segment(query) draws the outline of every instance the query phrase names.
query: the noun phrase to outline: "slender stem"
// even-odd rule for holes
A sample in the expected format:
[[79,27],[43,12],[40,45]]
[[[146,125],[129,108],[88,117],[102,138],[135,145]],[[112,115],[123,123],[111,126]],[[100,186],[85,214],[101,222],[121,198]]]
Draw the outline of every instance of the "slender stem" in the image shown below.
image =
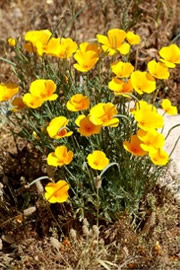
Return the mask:
[[174,145],[169,155],[171,158],[171,156],[173,153],[177,145],[179,140],[180,140],[180,136],[179,136]]
[[[76,184],[77,180],[74,176],[66,166],[64,166],[65,170],[68,172],[75,182]],[[71,185],[71,189],[75,195],[77,195],[75,191],[72,187]]]
[[101,172],[100,177],[101,178],[106,171],[112,166],[116,165],[118,168],[119,170],[119,164],[115,162],[113,162],[111,163],[105,167],[103,171]]
[[16,65],[16,64],[7,59],[6,59],[2,57],[0,57],[0,61],[1,59],[2,61],[7,63],[15,67]]
[[28,187],[29,187],[37,182],[45,179],[49,179],[49,177],[47,176],[44,176],[40,177],[34,180],[29,184],[28,183]]
[[167,139],[170,134],[172,130],[179,126],[180,126],[180,124],[176,124],[178,125],[173,126],[168,132],[165,138],[165,141]]
[[97,193],[97,217],[96,224],[99,228],[99,206],[100,202],[99,195],[99,188],[96,189]]
[[129,124],[131,121],[126,115],[118,114],[119,115],[115,115],[114,117],[123,118],[127,120],[128,120]]

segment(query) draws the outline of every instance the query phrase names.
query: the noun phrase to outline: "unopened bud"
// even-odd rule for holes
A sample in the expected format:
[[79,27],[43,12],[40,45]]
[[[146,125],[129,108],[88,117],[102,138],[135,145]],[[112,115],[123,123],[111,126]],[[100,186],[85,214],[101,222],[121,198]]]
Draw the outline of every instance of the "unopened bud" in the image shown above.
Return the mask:
[[75,230],[73,229],[71,229],[69,234],[71,239],[74,240],[76,240],[77,236],[77,234]]
[[43,194],[44,192],[43,186],[42,185],[40,181],[38,181],[35,183],[37,190],[38,194]]
[[94,234],[95,237],[98,237],[99,235],[99,227],[97,225],[93,225],[92,227]]
[[102,181],[100,176],[97,176],[96,181],[96,189],[100,189],[102,184]]
[[88,218],[84,218],[83,221],[83,225],[87,226],[88,227],[89,227],[89,223],[87,219]]
[[28,216],[32,214],[36,211],[36,207],[34,206],[32,207],[30,207],[26,209],[23,211],[24,215],[24,216]]
[[86,236],[90,235],[89,234],[89,230],[87,226],[85,225],[83,225],[82,228],[83,234]]

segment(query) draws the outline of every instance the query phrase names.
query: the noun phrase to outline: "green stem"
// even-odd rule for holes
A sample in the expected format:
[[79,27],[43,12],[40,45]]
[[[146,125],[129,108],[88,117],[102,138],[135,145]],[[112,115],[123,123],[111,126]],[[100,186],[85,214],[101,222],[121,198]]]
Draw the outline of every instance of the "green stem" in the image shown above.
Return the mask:
[[180,126],[180,124],[176,124],[178,125],[173,126],[168,132],[165,138],[165,141],[167,139],[170,134],[172,130],[179,126]]
[[179,140],[180,140],[180,136],[179,136],[174,145],[169,155],[171,158],[171,156],[173,153],[177,145]]
[[101,178],[106,171],[112,166],[116,165],[118,168],[119,170],[119,164],[115,162],[113,162],[111,163],[105,167],[103,171],[101,172],[100,177]]
[[29,184],[28,183],[28,187],[29,187],[37,182],[42,180],[49,179],[49,177],[47,176],[44,176],[40,177],[34,180]]
[[6,59],[2,57],[0,57],[0,61],[1,59],[2,61],[7,63],[15,67],[16,65],[16,64],[7,59]]

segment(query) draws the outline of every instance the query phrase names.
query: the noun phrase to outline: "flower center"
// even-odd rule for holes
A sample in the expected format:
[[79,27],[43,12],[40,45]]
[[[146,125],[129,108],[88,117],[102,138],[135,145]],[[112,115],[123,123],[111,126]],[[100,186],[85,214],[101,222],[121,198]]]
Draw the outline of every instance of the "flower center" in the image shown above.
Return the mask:
[[57,135],[62,137],[63,136],[67,133],[66,129],[61,129],[63,130],[58,131]]

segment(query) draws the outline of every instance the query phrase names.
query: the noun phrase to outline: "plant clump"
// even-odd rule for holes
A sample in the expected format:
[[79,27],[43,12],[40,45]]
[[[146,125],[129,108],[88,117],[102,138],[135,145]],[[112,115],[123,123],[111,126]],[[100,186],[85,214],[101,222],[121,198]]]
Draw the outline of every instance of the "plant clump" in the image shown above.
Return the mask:
[[100,219],[110,222],[117,219],[124,210],[132,214],[138,212],[140,201],[153,187],[170,160],[170,154],[164,150],[165,138],[162,133],[164,124],[163,116],[158,112],[157,108],[160,103],[165,113],[177,115],[177,110],[167,98],[158,104],[156,99],[162,80],[169,80],[171,69],[180,63],[180,48],[175,44],[160,49],[158,62],[154,59],[148,62],[146,70],[141,70],[131,62],[131,53],[141,42],[140,36],[131,31],[125,32],[124,30],[115,28],[108,31],[107,35],[97,34],[95,43],[85,42],[78,44],[69,37],[54,37],[54,33],[48,30],[29,31],[25,35],[25,42],[9,39],[9,44],[15,51],[16,55],[13,61],[8,60],[12,67],[19,81],[19,85],[7,84],[0,84],[0,101],[4,103],[8,111],[7,116],[11,127],[18,126],[20,130],[16,135],[23,137],[34,144],[46,158],[46,163],[54,168],[54,179],[50,178],[45,187],[44,199],[51,203],[63,203],[82,218],[90,215],[94,218]]

